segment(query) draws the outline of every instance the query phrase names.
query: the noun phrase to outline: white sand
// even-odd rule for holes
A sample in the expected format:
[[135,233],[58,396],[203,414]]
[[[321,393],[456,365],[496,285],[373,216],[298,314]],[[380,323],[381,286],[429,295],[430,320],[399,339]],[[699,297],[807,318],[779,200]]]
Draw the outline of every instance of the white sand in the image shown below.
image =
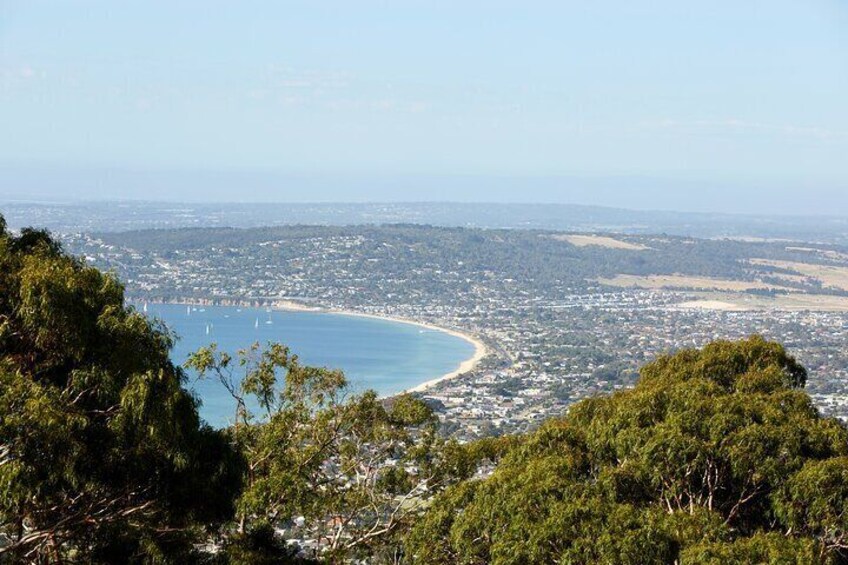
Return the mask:
[[289,300],[275,300],[273,303],[273,309],[285,311],[308,312],[321,312],[325,310],[321,308],[313,306],[308,306],[301,303]]
[[404,318],[342,310],[331,310],[314,307],[305,306],[296,302],[279,300],[275,302],[275,309],[286,311],[300,311],[323,312],[335,314],[364,317],[409,324],[433,331],[439,331],[459,338],[471,343],[475,348],[474,354],[468,359],[460,363],[456,369],[439,377],[429,380],[402,392],[422,392],[437,384],[468,372],[474,369],[487,353],[487,348],[480,340],[473,336],[457,330],[441,327],[409,319]]
[[432,387],[437,384],[468,372],[474,369],[487,353],[487,349],[483,343],[474,337],[452,330],[441,328],[434,328],[439,330],[461,338],[472,343],[475,347],[475,351],[472,357],[460,363],[456,370],[445,374],[440,377],[426,381],[404,392],[422,392]]

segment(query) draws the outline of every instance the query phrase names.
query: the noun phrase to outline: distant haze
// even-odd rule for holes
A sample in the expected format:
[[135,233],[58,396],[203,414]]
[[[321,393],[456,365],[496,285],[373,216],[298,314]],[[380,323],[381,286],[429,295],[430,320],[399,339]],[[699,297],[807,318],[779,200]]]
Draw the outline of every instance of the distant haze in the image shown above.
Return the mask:
[[707,3],[667,0],[392,2],[373,0],[258,1],[8,0],[0,2],[0,198],[145,199],[236,201],[422,201],[564,202],[648,209],[775,213],[848,214],[848,7],[844,0],[715,0]]
[[742,184],[725,180],[697,181],[681,178],[574,176],[548,177],[429,175],[345,175],[226,172],[146,171],[44,168],[0,168],[0,201],[29,201],[68,202],[117,199],[182,202],[444,202],[551,203],[607,206],[637,210],[660,210],[749,214],[848,216],[848,185],[816,183],[802,180]]

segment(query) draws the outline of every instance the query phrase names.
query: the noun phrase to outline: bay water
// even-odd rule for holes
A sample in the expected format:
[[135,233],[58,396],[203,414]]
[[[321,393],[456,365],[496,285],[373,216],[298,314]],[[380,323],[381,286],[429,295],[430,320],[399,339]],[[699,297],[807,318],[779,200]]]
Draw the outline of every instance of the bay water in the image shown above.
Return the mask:
[[[219,350],[232,354],[257,342],[264,346],[269,342],[280,342],[290,347],[303,364],[343,370],[355,392],[373,389],[381,395],[395,394],[455,370],[474,354],[474,344],[455,335],[405,322],[325,312],[271,310],[260,308],[225,306],[190,306],[174,304],[138,304],[137,308],[163,321],[179,338],[171,355],[175,364],[184,364],[189,354],[202,347],[216,342]],[[222,385],[213,379],[200,379],[189,371],[189,385],[203,402],[199,414],[211,425],[219,427],[228,425],[233,419],[234,403]]]

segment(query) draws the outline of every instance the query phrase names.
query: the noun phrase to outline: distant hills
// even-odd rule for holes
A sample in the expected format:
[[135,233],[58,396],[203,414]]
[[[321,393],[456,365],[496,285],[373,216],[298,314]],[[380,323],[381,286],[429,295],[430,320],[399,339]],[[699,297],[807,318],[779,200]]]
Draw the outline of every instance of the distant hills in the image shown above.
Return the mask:
[[162,202],[108,201],[60,203],[13,201],[0,202],[0,207],[12,229],[35,224],[60,232],[111,232],[132,230],[191,227],[250,227],[292,225],[424,224],[447,227],[513,228],[555,230],[579,232],[611,232],[631,234],[662,234],[710,238],[745,238],[844,243],[848,242],[848,217],[746,215],[659,211],[641,211],[607,207],[563,204],[460,203],[452,202],[384,203],[296,203],[292,204],[220,203],[207,204]]

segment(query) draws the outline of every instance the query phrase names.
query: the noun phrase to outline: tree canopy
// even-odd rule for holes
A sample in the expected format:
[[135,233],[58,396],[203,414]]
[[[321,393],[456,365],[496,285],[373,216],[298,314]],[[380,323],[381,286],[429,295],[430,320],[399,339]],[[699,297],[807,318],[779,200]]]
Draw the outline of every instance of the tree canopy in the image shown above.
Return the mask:
[[[74,561],[97,563],[206,561],[215,563],[304,562],[304,556],[275,533],[281,526],[317,541],[316,556],[335,561],[386,554],[389,561],[400,556],[401,538],[437,492],[474,473],[481,459],[497,457],[509,440],[462,446],[439,436],[433,411],[421,401],[405,394],[385,403],[371,391],[353,394],[341,372],[302,365],[283,344],[254,345],[231,356],[212,345],[195,353],[186,365],[203,376],[214,375],[234,398],[234,424],[226,430],[212,430],[198,418],[198,401],[186,388],[186,373],[168,359],[174,339],[167,329],[124,304],[124,288],[117,280],[67,255],[48,232],[30,229],[11,235],[0,218],[0,560],[43,562]],[[202,552],[198,547],[213,540],[217,552]]]
[[761,563],[844,563],[848,557],[848,431],[838,421],[822,418],[802,389],[807,372],[779,345],[756,336],[740,342],[717,341],[699,350],[684,350],[644,366],[636,388],[579,402],[562,418],[549,421],[507,454],[490,479],[458,483],[440,496],[407,538],[407,549],[414,563]]
[[[272,343],[263,349],[258,343],[232,356],[212,345],[192,355],[187,364],[202,376],[215,377],[234,398],[234,419],[228,433],[246,461],[244,487],[238,499],[235,521],[223,554],[230,563],[277,562],[316,557],[336,563],[356,558],[395,562],[402,556],[401,539],[422,513],[433,496],[451,484],[471,476],[482,459],[495,459],[510,440],[495,440],[462,446],[437,435],[438,421],[430,408],[421,400],[404,393],[387,402],[380,401],[372,390],[354,395],[341,372],[302,365],[286,346]],[[313,547],[294,548],[273,544],[272,528],[282,527],[300,540],[313,540]]]
[[[372,391],[354,395],[341,372],[305,366],[282,344],[254,345],[232,356],[210,345],[191,356],[187,367],[219,380],[235,401],[232,427],[215,431],[199,420],[197,399],[185,388],[186,374],[168,359],[174,339],[167,329],[125,305],[123,288],[117,280],[67,255],[47,232],[29,229],[11,235],[0,215],[0,562],[144,562],[275,563],[305,560],[277,534],[281,529],[315,543],[314,559],[337,561],[363,559],[373,563],[574,563],[848,563],[848,430],[838,421],[821,417],[803,389],[808,373],[781,345],[756,336],[737,342],[723,341],[661,357],[642,368],[636,388],[584,400],[527,436],[490,439],[463,445],[439,436],[436,417],[424,402],[407,394],[382,402]],[[498,462],[487,479],[478,476],[481,461]],[[199,544],[215,539],[217,552],[201,554]]]
[[0,220],[0,471],[0,556],[22,561],[61,561],[128,562],[188,558],[197,528],[229,519],[241,476],[241,460],[224,435],[201,424],[195,399],[183,387],[184,373],[168,359],[172,338],[166,330],[125,305],[123,288],[114,277],[104,274],[63,253],[59,244],[44,231],[25,229],[17,236],[9,234]]

